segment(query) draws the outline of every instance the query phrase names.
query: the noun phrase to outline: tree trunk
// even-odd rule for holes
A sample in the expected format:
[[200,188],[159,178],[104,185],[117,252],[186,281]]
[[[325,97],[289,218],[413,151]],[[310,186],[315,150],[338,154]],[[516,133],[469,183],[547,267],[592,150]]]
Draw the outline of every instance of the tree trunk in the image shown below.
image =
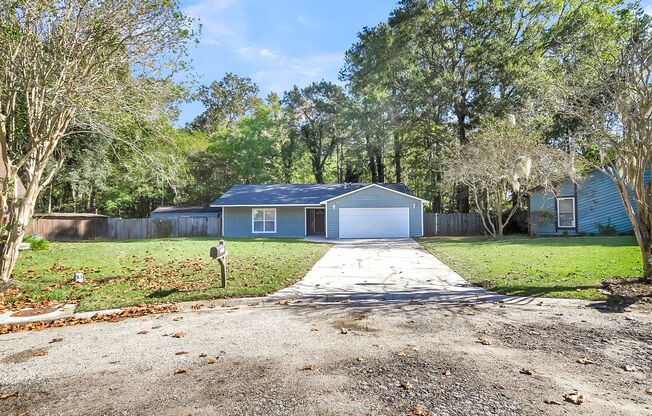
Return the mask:
[[[466,103],[464,98],[461,98],[460,102],[456,106],[455,110],[457,119],[457,132],[459,144],[464,146],[468,142],[466,134]],[[469,196],[469,188],[465,185],[458,185],[456,189],[456,196],[455,200],[456,210],[463,213],[468,213],[470,209]]]
[[368,164],[372,179],[372,183],[376,183],[378,182],[378,178],[375,159],[373,154],[371,150],[367,150],[368,156]]
[[650,242],[649,240],[643,243],[645,244],[640,245],[640,249],[642,257],[643,267],[644,276],[643,277],[644,282],[648,284],[652,284],[652,274],[651,251]]
[[402,151],[402,146],[399,133],[395,132],[394,135],[394,165],[396,182],[398,183],[402,182],[402,171],[401,167]]
[[381,183],[385,182],[385,170],[382,158],[382,153],[380,149],[376,149],[375,153],[375,157],[377,173],[377,178],[379,183]]
[[321,165],[320,161],[313,157],[312,159],[313,171],[316,183],[321,184],[325,183],[324,182],[323,175],[323,169]]
[[496,239],[501,240],[503,239],[503,231],[504,227],[502,215],[503,210],[501,192],[499,188],[495,193],[495,209],[497,220]]

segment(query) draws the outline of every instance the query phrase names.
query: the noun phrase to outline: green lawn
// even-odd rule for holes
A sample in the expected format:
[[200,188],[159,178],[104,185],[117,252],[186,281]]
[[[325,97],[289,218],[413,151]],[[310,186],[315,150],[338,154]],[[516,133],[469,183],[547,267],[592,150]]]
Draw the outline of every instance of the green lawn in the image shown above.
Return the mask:
[[[201,238],[185,238],[108,242],[51,243],[47,250],[21,253],[14,275],[15,289],[4,299],[5,305],[14,302],[37,302],[47,299],[57,301],[78,301],[80,311],[95,310],[147,303],[194,300],[223,297],[264,295],[294,283],[301,278],[328,249],[330,245],[309,243],[299,239],[234,239],[225,241],[229,255],[227,259],[228,281],[226,290],[220,288],[219,263],[209,258],[209,248],[216,243],[215,239]],[[72,282],[74,271],[83,271],[86,281],[83,285]]]
[[619,276],[640,276],[642,272],[640,253],[634,237],[531,238],[514,237],[499,241],[476,237],[437,237],[421,239],[419,242],[429,251],[466,279],[475,284],[482,285],[504,294],[601,300],[607,298],[597,289],[601,279]]

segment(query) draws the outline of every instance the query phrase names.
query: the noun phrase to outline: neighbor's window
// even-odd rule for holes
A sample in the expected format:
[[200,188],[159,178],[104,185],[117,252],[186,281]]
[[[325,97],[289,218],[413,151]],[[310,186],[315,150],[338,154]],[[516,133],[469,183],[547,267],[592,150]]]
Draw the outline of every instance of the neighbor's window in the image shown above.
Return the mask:
[[575,211],[575,197],[564,197],[557,199],[557,212],[558,228],[574,228],[576,224]]
[[252,209],[252,233],[272,233],[276,232],[276,209]]

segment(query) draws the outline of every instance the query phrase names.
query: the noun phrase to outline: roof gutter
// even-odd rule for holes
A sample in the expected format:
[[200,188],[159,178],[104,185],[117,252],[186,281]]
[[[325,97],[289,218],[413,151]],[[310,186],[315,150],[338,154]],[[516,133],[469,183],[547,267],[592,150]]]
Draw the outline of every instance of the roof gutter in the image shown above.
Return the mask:
[[216,204],[211,204],[210,207],[217,207],[221,208],[230,207],[309,207],[316,206],[318,207],[323,205],[323,203],[319,203],[315,204],[240,204],[236,205]]

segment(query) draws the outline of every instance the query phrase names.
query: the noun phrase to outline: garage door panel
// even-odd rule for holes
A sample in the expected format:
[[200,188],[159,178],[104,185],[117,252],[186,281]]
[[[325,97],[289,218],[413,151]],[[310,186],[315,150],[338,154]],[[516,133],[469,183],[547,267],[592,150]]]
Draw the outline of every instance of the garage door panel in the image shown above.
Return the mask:
[[340,238],[396,238],[409,237],[409,208],[339,208],[339,234]]

